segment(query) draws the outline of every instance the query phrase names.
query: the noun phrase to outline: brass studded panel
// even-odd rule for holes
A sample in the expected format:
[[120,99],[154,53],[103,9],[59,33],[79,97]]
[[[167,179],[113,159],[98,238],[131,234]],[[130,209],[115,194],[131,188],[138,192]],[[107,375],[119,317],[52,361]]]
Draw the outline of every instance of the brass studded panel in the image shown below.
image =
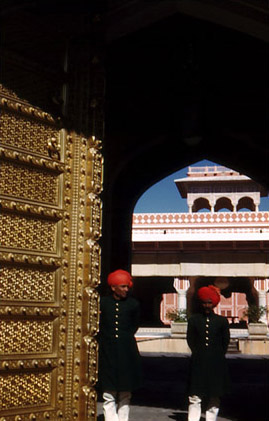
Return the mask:
[[0,354],[17,354],[40,353],[47,353],[52,352],[53,336],[53,325],[52,321],[38,320],[2,320],[0,323]]
[[55,289],[56,275],[55,271],[48,271],[23,267],[5,266],[2,264],[0,271],[0,277],[1,281],[0,286],[0,299],[10,301],[22,301],[24,300],[34,302],[52,302],[55,298]]
[[55,253],[56,249],[56,237],[57,225],[55,222],[24,216],[11,214],[2,212],[0,216],[0,235],[2,239],[2,247],[9,247],[28,250],[36,250]]
[[15,162],[2,161],[0,169],[0,184],[1,194],[8,196],[11,190],[13,193],[13,197],[17,197],[30,200],[43,202],[54,205],[58,202],[58,175],[53,173],[45,172],[39,168],[35,168],[23,165],[19,165]]
[[97,380],[97,358],[98,346],[95,336],[98,331],[99,297],[95,289],[100,281],[100,261],[101,251],[98,242],[101,236],[102,204],[99,196],[102,189],[103,159],[101,153],[101,142],[93,136],[87,139],[59,128],[51,116],[19,99],[15,94],[0,87],[0,113],[1,117],[0,144],[0,277],[0,420],[6,421],[83,420],[91,421],[96,420],[96,406],[97,394],[94,388]]
[[3,410],[11,409],[32,407],[48,405],[51,400],[51,373],[29,373],[24,375],[20,374],[2,375],[0,383],[0,405]]
[[1,277],[0,290],[0,352],[1,356],[0,373],[0,418],[9,421],[17,419],[26,420],[56,419],[57,409],[55,395],[60,392],[57,382],[58,366],[57,359],[59,340],[60,290],[61,252],[60,237],[64,215],[62,207],[63,175],[65,168],[60,156],[59,139],[63,143],[63,136],[51,116],[23,102],[10,91],[0,89],[0,156],[1,160],[0,171],[0,234],[1,238],[0,259],[0,273]]
[[[48,140],[52,138],[56,138],[58,134],[54,127],[46,124],[42,121],[35,120],[21,114],[17,114],[3,110],[0,115],[0,138],[3,144],[33,152],[47,156],[48,154]],[[18,111],[19,107],[17,107]]]

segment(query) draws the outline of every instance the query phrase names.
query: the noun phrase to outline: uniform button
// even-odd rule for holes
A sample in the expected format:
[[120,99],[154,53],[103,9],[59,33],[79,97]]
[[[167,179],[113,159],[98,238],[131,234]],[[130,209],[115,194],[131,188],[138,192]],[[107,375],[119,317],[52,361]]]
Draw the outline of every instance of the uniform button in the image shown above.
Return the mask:
[[115,330],[118,331],[118,328],[116,326]]
[[119,322],[117,321],[115,323],[117,326]]
[[116,308],[116,311],[119,311],[119,308]]
[[206,338],[207,342],[209,338],[207,336]]
[[119,317],[117,313],[115,317],[118,318]]
[[208,343],[206,343],[206,347],[208,347]]
[[118,335],[116,333],[115,337],[118,338]]

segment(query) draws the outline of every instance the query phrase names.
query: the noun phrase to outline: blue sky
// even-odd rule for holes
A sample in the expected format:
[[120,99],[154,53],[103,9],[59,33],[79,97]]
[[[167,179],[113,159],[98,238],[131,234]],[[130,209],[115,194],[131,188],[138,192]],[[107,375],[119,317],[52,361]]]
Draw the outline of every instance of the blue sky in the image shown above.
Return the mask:
[[[144,193],[137,202],[133,213],[156,213],[169,212],[173,213],[188,212],[187,202],[186,199],[182,199],[175,185],[174,180],[179,178],[183,178],[187,176],[188,167],[174,173],[155,184]],[[269,211],[269,197],[265,198],[261,198],[260,211]],[[192,166],[219,165],[208,160],[204,160],[191,165]]]

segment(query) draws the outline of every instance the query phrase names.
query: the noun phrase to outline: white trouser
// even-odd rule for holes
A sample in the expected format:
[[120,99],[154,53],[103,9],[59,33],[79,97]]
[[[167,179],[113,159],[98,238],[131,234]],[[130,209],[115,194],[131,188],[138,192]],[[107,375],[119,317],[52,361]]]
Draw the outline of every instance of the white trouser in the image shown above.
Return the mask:
[[[193,395],[189,397],[188,417],[188,421],[199,421],[201,416],[201,399],[199,396]],[[218,397],[210,397],[208,403],[206,411],[206,421],[216,421],[219,410],[219,407],[220,401]]]
[[103,393],[103,400],[104,398],[103,409],[104,417],[105,421],[128,421],[129,419],[130,402],[131,396],[131,392],[126,391],[120,392],[112,391],[108,391]]

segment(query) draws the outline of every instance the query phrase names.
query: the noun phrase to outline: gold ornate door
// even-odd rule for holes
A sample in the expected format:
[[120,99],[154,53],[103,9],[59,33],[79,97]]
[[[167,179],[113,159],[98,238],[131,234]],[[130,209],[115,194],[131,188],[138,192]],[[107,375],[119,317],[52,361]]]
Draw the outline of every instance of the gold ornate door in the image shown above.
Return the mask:
[[0,216],[1,245],[0,252],[0,352],[1,356],[0,371],[0,421],[53,420],[96,420],[96,393],[94,388],[97,377],[97,344],[94,337],[98,328],[98,295],[95,289],[99,282],[100,274],[100,247],[98,243],[101,232],[101,220],[102,158],[99,141],[92,137],[88,139],[60,128],[57,122],[48,114],[17,97],[14,93],[1,86],[0,93],[0,197],[1,201]]

